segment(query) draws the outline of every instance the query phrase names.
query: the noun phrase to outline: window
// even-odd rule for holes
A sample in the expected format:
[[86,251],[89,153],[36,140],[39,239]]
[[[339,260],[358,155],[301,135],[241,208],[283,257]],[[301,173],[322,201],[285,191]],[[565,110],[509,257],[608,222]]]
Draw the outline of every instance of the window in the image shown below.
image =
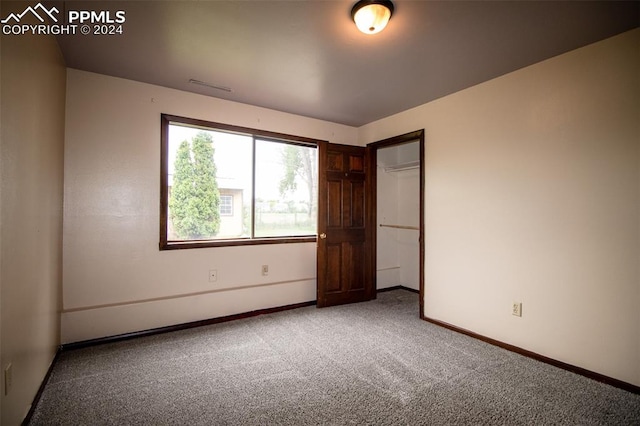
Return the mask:
[[220,195],[220,215],[223,216],[233,216],[233,196],[231,195]]
[[160,248],[165,249],[315,241],[317,224],[317,140],[162,114],[161,136],[161,199]]

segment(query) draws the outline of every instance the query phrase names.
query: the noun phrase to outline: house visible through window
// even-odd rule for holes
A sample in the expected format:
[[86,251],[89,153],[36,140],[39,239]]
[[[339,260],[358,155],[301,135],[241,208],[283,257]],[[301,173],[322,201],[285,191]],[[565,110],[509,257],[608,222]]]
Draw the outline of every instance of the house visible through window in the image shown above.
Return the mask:
[[191,247],[307,241],[315,241],[317,218],[317,140],[171,116],[162,115],[162,148],[161,152],[162,170],[160,247],[164,249]]

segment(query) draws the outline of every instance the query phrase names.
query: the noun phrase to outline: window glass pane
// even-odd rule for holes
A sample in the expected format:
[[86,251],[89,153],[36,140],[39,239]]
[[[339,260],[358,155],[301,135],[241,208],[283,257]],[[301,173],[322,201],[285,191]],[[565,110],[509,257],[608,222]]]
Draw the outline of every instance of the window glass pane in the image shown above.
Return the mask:
[[316,235],[317,211],[317,149],[313,147],[308,147],[256,139],[255,237],[276,237],[310,235]]
[[162,151],[163,170],[167,169],[166,184],[162,189],[162,203],[167,209],[161,213],[160,249],[224,246],[280,242],[284,243],[315,240],[317,224],[317,141],[293,136],[291,140],[256,130],[178,117],[162,115]]
[[250,237],[251,224],[252,184],[252,136],[222,132],[176,124],[169,124],[168,157],[168,203],[167,241],[202,240]]

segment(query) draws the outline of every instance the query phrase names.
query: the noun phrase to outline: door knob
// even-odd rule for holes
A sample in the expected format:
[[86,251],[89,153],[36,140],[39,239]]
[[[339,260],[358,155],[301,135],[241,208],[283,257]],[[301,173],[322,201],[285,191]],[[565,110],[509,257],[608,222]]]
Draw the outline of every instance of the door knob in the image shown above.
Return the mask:
[[318,236],[322,239],[326,239],[327,236],[326,233],[322,233]]

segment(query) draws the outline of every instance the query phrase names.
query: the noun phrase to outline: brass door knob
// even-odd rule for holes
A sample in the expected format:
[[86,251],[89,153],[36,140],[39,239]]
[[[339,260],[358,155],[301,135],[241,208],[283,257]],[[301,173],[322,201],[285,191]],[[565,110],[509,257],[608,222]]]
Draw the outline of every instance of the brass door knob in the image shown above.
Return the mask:
[[318,236],[322,239],[326,239],[327,236],[326,233],[322,233]]

